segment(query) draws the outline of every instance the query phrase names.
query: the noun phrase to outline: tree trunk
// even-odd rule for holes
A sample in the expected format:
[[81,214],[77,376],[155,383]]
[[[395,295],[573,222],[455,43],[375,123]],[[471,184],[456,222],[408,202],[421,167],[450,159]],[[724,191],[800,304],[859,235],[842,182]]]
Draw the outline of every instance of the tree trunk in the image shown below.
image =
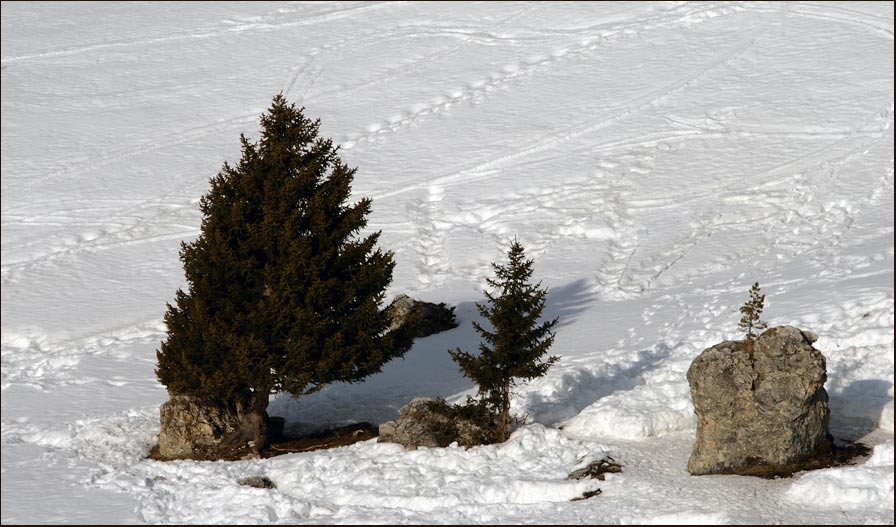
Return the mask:
[[509,383],[505,383],[503,390],[502,397],[501,412],[499,418],[499,422],[497,434],[497,441],[500,443],[505,442],[509,437],[510,415],[509,409],[510,405],[509,396]]
[[266,411],[269,401],[269,395],[267,391],[250,393],[242,400],[236,402],[236,411],[239,423],[238,428],[222,439],[218,450],[221,457],[241,457],[241,454],[246,453],[258,455],[269,443],[269,417]]

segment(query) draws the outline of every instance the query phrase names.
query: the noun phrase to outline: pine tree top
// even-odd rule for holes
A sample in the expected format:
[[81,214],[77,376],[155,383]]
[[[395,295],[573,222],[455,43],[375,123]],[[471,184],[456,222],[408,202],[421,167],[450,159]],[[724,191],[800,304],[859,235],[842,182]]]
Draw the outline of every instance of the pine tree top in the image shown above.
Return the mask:
[[739,310],[743,315],[739,322],[738,327],[746,332],[746,338],[753,341],[758,335],[758,330],[767,328],[767,323],[760,318],[764,307],[765,295],[760,293],[760,288],[758,282],[755,282],[750,290],[750,298]]
[[[525,251],[522,245],[515,238],[508,251],[508,263],[504,265],[497,263],[491,263],[496,278],[486,278],[486,283],[501,295],[519,294],[526,288],[534,290],[541,286],[540,282],[534,286],[527,284],[533,273],[533,267],[534,261],[525,257]],[[494,302],[495,298],[491,292],[486,291],[485,294],[490,301]]]
[[508,263],[504,264],[492,263],[496,278],[486,280],[494,291],[484,291],[487,303],[475,305],[481,316],[491,324],[489,329],[474,321],[473,326],[482,338],[479,357],[475,357],[459,350],[451,354],[461,365],[462,371],[485,389],[506,383],[513,384],[513,378],[530,379],[544,375],[549,367],[559,359],[558,357],[543,357],[556,338],[552,330],[560,322],[557,318],[539,323],[546,301],[547,289],[541,287],[541,283],[531,284],[533,260],[526,258],[523,246],[515,240],[507,253]]

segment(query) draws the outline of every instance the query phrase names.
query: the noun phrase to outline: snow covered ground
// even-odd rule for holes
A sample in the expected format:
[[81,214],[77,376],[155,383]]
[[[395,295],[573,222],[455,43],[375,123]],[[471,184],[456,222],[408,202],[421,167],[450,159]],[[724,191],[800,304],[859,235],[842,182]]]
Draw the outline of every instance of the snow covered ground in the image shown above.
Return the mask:
[[[2,522],[401,523],[890,523],[894,522],[894,427],[893,4],[888,2],[450,3],[2,3]],[[383,422],[417,394],[460,399],[473,388],[445,353],[450,346],[473,349],[478,340],[470,325],[486,278],[516,235],[536,261],[536,275],[550,290],[547,315],[561,317],[553,352],[563,358],[544,378],[519,388],[513,407],[529,421],[503,446],[414,450],[369,441],[338,449],[245,462],[154,462],[143,459],[158,432],[158,407],[167,397],[153,372],[165,305],[184,283],[178,244],[199,234],[198,200],[224,161],[239,158],[239,133],[255,137],[259,115],[281,89],[342,146],[343,160],[358,168],[354,195],[374,198],[370,227],[382,230],[381,246],[395,251],[397,266],[391,292],[456,305],[461,328],[417,341],[412,352],[363,384],[335,385],[307,398],[276,397],[269,413],[284,416],[291,431],[361,420]],[[767,296],[764,319],[815,331],[827,362],[833,433],[874,446],[873,456],[860,464],[772,480],[731,476],[688,477],[685,469],[696,427],[684,372],[702,349],[738,336],[738,310],[755,280]],[[608,453],[624,466],[604,482],[564,480],[573,468]],[[269,476],[279,489],[261,490],[237,485],[237,478],[255,474]],[[603,494],[585,501],[568,501],[597,486]]]

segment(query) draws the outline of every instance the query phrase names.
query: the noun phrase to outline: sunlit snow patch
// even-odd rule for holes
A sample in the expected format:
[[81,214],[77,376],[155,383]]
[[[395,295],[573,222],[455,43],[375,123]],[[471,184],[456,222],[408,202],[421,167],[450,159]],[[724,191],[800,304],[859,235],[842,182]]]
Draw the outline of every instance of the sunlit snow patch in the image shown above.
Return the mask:
[[680,512],[659,514],[643,519],[638,519],[637,523],[648,525],[716,525],[729,524],[733,523],[728,515],[721,513],[703,513],[691,511],[682,511]]
[[[569,501],[610,482],[588,479],[579,481],[566,479],[569,472],[582,458],[600,458],[608,453],[598,444],[570,439],[557,430],[536,424],[521,428],[504,444],[463,449],[456,446],[408,451],[396,444],[368,441],[346,447],[278,457],[267,460],[226,463],[202,462],[142,462],[119,477],[110,477],[105,486],[131,492],[141,497],[141,518],[150,523],[288,521],[325,516],[336,518],[368,518],[371,511],[380,510],[378,519],[390,522],[402,517],[405,521],[422,520],[429,513],[460,521],[481,520],[482,506],[511,507]],[[237,478],[255,474],[265,475],[277,485],[276,491],[266,491],[238,485]]]
[[875,447],[871,458],[862,465],[828,469],[809,472],[800,477],[785,494],[788,499],[803,504],[818,507],[841,509],[877,509],[894,510],[894,440],[890,440]]
[[565,423],[564,432],[571,437],[583,439],[601,438],[642,439],[661,436],[669,433],[692,429],[696,425],[687,382],[663,382],[640,386],[625,392],[618,392],[600,399]]

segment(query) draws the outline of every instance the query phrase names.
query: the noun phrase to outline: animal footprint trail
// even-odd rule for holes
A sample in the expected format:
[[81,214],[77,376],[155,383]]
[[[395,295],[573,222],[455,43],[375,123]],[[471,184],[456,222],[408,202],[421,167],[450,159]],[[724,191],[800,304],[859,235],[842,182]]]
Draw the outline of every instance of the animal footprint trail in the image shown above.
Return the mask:
[[494,92],[510,81],[533,73],[536,69],[550,60],[542,57],[530,63],[512,64],[505,65],[500,71],[492,74],[487,77],[451,88],[422,102],[411,105],[383,120],[366,126],[363,133],[354,133],[347,135],[341,147],[349,149],[360,143],[373,141],[386,134],[395,132],[414,125],[428,116],[444,114],[452,107],[463,102],[477,104],[487,95]]
[[430,186],[426,197],[418,201],[412,215],[417,226],[419,235],[420,271],[419,281],[427,285],[438,285],[444,283],[450,270],[450,266],[444,248],[444,243],[447,233],[451,226],[450,222],[443,221],[439,219],[442,212],[442,203],[446,191],[440,186]]
[[[380,194],[375,199],[390,197],[431,184],[452,185],[474,181],[486,176],[491,172],[523,159],[556,147],[581,136],[595,132],[634,113],[654,105],[664,97],[683,89],[699,78],[728,61],[744,53],[754,44],[754,40],[747,40],[718,55],[711,61],[688,74],[646,94],[640,95],[628,100],[617,109],[610,112],[544,135],[510,151],[448,174],[432,178],[427,182]],[[358,140],[369,139],[371,135],[355,135],[343,146],[352,147]],[[374,134],[384,133],[383,126],[376,126]],[[437,98],[435,106],[446,103],[445,99]],[[423,108],[418,113],[430,113],[429,109]]]
[[633,210],[631,203],[637,195],[634,181],[651,173],[655,154],[654,149],[632,155],[627,155],[612,161],[605,159],[601,161],[595,175],[600,177],[603,186],[595,189],[596,193],[608,195],[605,213],[616,233],[610,240],[606,262],[595,277],[602,296],[611,300],[623,300],[642,293],[647,286],[639,279],[640,270],[633,265],[643,239],[647,233],[646,229],[638,224],[632,214]]
[[[350,133],[342,143],[344,148],[350,149],[360,142],[369,142],[386,133],[393,132],[414,124],[426,116],[444,113],[452,106],[462,101],[469,101],[476,104],[486,95],[494,92],[511,81],[531,76],[540,71],[562,61],[581,60],[591,55],[606,41],[624,34],[626,32],[655,26],[643,22],[615,24],[599,29],[600,36],[580,38],[561,47],[553,46],[551,50],[533,51],[525,59],[507,64],[486,76],[448,90],[423,102],[412,105],[405,110],[379,122],[367,126],[364,133]],[[475,33],[461,31],[456,33],[463,39],[461,44],[421,61],[415,61],[408,65],[412,69],[431,60],[452,55],[472,42],[480,41],[482,37]],[[673,21],[680,24],[685,16],[673,10],[652,21],[658,27],[663,27]],[[553,146],[556,141],[545,143],[544,139],[538,142],[536,147],[523,148],[522,154],[528,155]],[[595,130],[594,125],[590,124],[585,128],[560,137],[558,141],[564,141]],[[620,114],[604,120],[609,122],[625,116],[632,111],[631,103],[623,106]],[[681,87],[674,86],[680,79],[661,92],[663,97]],[[716,60],[706,68],[699,71],[698,76],[717,66],[720,61]],[[437,35],[446,33],[445,27],[426,31]],[[738,55],[746,50],[740,45],[736,51]],[[729,60],[733,54],[724,54],[723,60]],[[690,82],[694,78],[685,78],[684,83]],[[346,90],[338,90],[337,95]],[[484,166],[473,170],[490,167]],[[356,85],[352,90],[359,89]]]

